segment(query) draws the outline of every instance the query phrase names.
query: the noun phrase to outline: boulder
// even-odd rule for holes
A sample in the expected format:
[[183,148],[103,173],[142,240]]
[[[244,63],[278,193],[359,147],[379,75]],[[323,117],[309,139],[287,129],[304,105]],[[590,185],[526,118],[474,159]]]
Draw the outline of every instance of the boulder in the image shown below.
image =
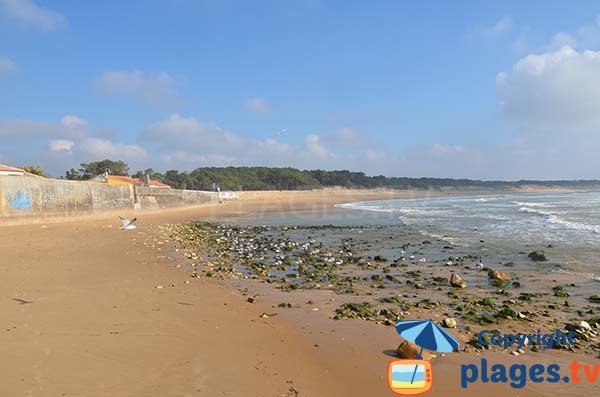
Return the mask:
[[595,303],[600,303],[600,295],[596,294],[597,295],[593,295],[588,298],[590,302]]
[[[398,358],[403,359],[418,359],[418,354],[421,348],[416,345],[412,343],[407,341],[403,341],[396,350],[396,354]],[[430,355],[427,351],[423,350],[422,359],[426,360],[430,360]]]
[[450,280],[450,284],[454,287],[461,288],[466,288],[467,284],[468,283],[457,274],[456,273],[452,273]]
[[455,328],[457,327],[457,323],[456,319],[452,318],[446,318],[442,321],[442,325],[447,328]]
[[510,276],[509,276],[505,273],[498,271],[494,270],[490,270],[488,273],[488,277],[491,279],[504,281],[508,281],[510,280]]
[[547,261],[547,257],[545,251],[543,250],[536,250],[529,253],[528,256],[532,261]]

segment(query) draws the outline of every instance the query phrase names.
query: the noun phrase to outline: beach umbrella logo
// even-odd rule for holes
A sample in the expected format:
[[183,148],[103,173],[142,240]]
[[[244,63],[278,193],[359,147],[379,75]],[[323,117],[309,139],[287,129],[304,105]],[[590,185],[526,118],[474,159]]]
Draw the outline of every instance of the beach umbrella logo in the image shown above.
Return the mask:
[[388,383],[392,391],[397,394],[406,395],[422,394],[432,389],[433,375],[430,361],[422,360],[422,355],[423,349],[439,352],[453,352],[458,350],[459,346],[457,339],[445,331],[431,320],[409,320],[398,322],[395,327],[400,336],[406,340],[420,347],[417,359],[411,359],[393,360],[388,365]]

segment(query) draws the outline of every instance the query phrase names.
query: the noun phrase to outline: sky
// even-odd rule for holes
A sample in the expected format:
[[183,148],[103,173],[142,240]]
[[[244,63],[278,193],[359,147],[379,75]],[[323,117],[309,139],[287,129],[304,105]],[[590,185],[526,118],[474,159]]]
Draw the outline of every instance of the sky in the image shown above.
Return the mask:
[[199,167],[241,165],[289,166],[305,169],[348,169],[372,175],[490,179],[600,179],[600,5],[594,1],[466,1],[250,0],[148,0],[140,1],[0,0],[0,163],[15,165],[40,164],[55,177],[80,164],[107,158],[127,161],[132,172],[146,168],[192,170]]

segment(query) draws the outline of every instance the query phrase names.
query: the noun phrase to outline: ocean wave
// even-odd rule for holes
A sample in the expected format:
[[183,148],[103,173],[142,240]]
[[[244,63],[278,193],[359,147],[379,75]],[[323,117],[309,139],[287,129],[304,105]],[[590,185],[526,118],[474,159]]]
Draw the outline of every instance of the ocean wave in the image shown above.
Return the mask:
[[591,232],[595,234],[600,234],[600,225],[592,225],[579,222],[565,220],[556,215],[549,215],[547,220],[548,222],[564,226],[571,229],[582,231],[587,231]]
[[381,206],[374,206],[363,203],[348,203],[344,204],[336,204],[335,207],[340,208],[350,209],[357,210],[361,210],[378,212],[393,213],[400,212],[400,209],[390,208],[385,208]]
[[600,234],[600,225],[593,225],[574,221],[570,221],[560,217],[560,215],[551,213],[551,212],[541,210],[528,207],[519,207],[519,212],[529,213],[538,215],[544,217],[545,221],[551,224],[559,225],[567,228],[579,231],[586,231],[591,232],[595,234]]
[[545,208],[552,207],[552,205],[547,203],[531,202],[525,202],[517,201],[513,201],[512,204],[514,205],[528,207],[541,207]]
[[399,214],[401,218],[402,217],[413,214],[420,215],[430,215],[440,213],[440,211],[432,210],[428,208],[424,209],[410,208],[405,207],[399,208],[392,208],[386,207],[382,205],[376,205],[370,204],[366,202],[355,202],[357,203],[336,204],[335,207],[348,209],[369,211],[378,212]]
[[523,206],[518,209],[519,212],[536,214],[538,215],[547,216],[552,215],[552,213],[545,211],[533,208],[527,207],[528,206]]
[[600,281],[600,275],[594,273],[588,272],[581,272],[569,270],[561,268],[551,270],[552,274],[553,273],[565,274],[579,276],[589,280]]

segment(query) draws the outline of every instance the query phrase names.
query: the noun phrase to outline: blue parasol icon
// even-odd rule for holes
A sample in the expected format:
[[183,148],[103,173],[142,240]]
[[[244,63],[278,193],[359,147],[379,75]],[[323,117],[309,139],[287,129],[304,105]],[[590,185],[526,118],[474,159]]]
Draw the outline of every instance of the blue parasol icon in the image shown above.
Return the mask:
[[[460,343],[451,335],[438,326],[431,320],[408,320],[398,322],[395,327],[398,333],[406,340],[415,344],[421,348],[418,355],[420,359],[424,348],[434,351],[441,352],[450,352],[457,351]],[[413,383],[418,366],[415,366],[415,370],[410,383]]]

